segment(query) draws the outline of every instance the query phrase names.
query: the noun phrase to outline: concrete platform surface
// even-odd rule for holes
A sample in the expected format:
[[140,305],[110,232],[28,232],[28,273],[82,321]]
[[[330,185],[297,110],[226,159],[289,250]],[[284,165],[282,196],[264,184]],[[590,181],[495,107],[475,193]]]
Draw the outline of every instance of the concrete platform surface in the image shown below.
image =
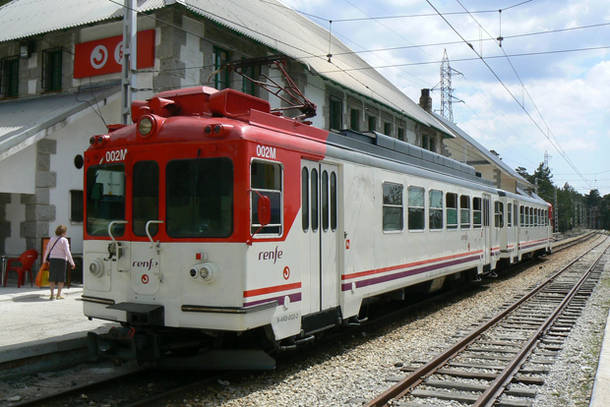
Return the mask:
[[6,346],[22,344],[39,340],[49,341],[54,338],[82,332],[85,336],[87,331],[94,330],[106,325],[111,326],[108,322],[97,320],[89,321],[83,314],[83,304],[80,299],[83,289],[79,287],[64,288],[62,292],[63,300],[49,300],[50,292],[48,288],[29,287],[29,285],[18,288],[14,287],[0,287],[0,327],[2,327],[2,334],[0,334],[0,353]]
[[[589,407],[606,407],[610,406],[610,312],[609,312],[604,333],[603,341],[599,359],[598,368],[596,374],[590,403]],[[610,271],[610,261],[604,265],[604,272]]]
[[[30,287],[28,284],[19,288],[14,285],[0,288],[0,375],[26,373],[56,368],[74,363],[80,363],[87,359],[86,338],[88,331],[106,332],[114,324],[106,321],[96,320],[89,321],[83,314],[83,305],[80,299],[83,289],[78,286],[62,289],[63,300],[49,300],[50,290],[46,288]],[[28,363],[12,362],[29,359]]]

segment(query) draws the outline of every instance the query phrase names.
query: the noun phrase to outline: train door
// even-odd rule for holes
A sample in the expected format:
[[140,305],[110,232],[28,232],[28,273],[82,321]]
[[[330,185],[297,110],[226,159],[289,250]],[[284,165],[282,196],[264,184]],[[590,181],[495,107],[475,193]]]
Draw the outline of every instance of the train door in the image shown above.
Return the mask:
[[513,200],[512,211],[513,209],[512,218],[513,216],[511,234],[510,236],[512,247],[510,251],[511,252],[510,259],[511,263],[512,263],[517,252],[519,239],[518,234],[519,226],[518,205],[518,201]]
[[159,218],[159,166],[157,162],[152,160],[141,160],[134,162],[132,170],[132,194],[131,216],[132,222],[128,226],[135,237],[131,243],[130,273],[131,277],[131,288],[136,298],[142,299],[156,294],[162,282],[162,277],[160,265],[160,244],[154,240],[159,231],[159,226],[162,222]]
[[315,313],[338,305],[339,282],[337,245],[338,223],[338,171],[335,165],[323,164],[302,160],[302,224],[305,238],[303,292],[309,300],[309,306],[303,312]]
[[491,197],[487,194],[483,194],[483,247],[483,254],[484,252],[483,260],[483,264],[486,265],[490,263],[490,254],[492,238],[491,234],[490,217]]

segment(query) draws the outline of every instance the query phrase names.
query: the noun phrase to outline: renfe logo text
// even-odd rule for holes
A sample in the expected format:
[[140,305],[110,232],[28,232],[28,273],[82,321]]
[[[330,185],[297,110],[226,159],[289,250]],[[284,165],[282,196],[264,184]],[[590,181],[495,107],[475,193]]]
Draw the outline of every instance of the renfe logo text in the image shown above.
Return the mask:
[[273,261],[274,265],[277,261],[277,260],[281,259],[283,255],[283,251],[281,250],[276,246],[274,250],[270,251],[263,251],[258,253],[258,260],[261,261]]

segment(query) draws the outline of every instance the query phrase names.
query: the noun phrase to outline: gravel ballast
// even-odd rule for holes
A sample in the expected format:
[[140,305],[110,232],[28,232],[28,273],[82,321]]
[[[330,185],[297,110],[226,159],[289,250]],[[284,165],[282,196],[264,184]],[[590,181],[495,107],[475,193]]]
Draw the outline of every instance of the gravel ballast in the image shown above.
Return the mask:
[[[561,265],[566,263],[595,242],[589,241],[537,261],[519,273],[510,272],[490,284],[488,288],[473,292],[468,296],[428,307],[424,311],[370,332],[348,335],[336,343],[328,344],[303,358],[280,362],[276,371],[229,378],[221,383],[161,404],[169,406],[181,405],[238,407],[249,406],[360,406],[377,395],[405,375],[398,367],[416,361],[425,361],[455,341],[454,334],[466,331],[484,317],[493,315],[505,303],[511,301],[513,297],[547,277]],[[610,271],[607,263],[605,271],[576,326],[564,344],[558,358],[534,402],[534,406],[588,406],[610,300]],[[438,405],[456,405],[449,401]]]

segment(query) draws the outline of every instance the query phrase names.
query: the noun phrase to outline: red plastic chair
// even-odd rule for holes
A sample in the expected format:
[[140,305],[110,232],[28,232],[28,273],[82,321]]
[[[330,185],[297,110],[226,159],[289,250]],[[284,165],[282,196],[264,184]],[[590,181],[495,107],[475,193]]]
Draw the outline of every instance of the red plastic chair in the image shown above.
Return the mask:
[[17,287],[19,288],[24,282],[25,273],[28,272],[29,274],[30,285],[33,286],[33,281],[32,268],[38,256],[38,251],[31,249],[24,252],[17,258],[11,258],[7,259],[7,264],[4,277],[4,285],[6,288],[7,282],[8,272],[13,271],[18,274],[18,278]]

